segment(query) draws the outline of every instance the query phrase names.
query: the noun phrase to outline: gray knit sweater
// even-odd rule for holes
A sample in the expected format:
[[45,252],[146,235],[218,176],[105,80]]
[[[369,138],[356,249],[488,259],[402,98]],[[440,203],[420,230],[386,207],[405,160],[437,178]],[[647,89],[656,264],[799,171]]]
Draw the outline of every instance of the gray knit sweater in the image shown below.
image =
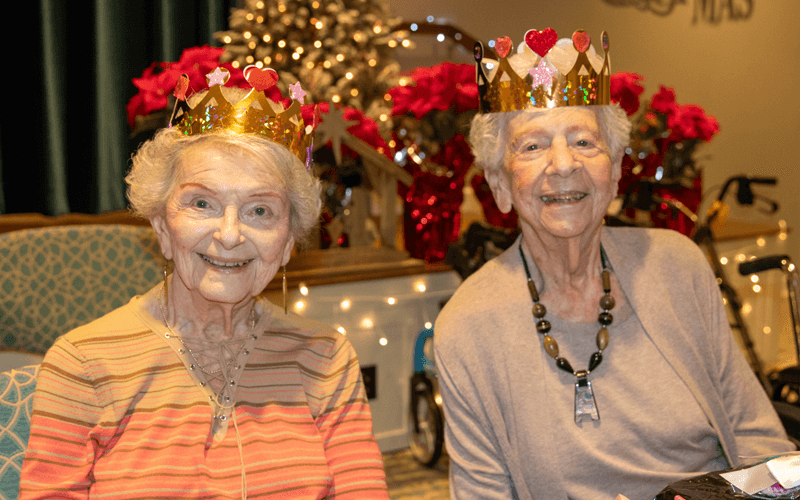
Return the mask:
[[[581,463],[581,432],[595,432],[614,428],[603,407],[627,408],[628,403],[613,400],[614,368],[625,368],[630,358],[641,353],[613,349],[616,331],[611,327],[611,341],[604,363],[591,375],[602,419],[582,429],[553,402],[571,396],[570,375],[556,370],[538,338],[517,243],[465,281],[438,317],[435,328],[435,352],[445,410],[447,449],[451,458],[450,475],[452,499],[506,499],[567,500],[569,491],[587,491],[571,487],[563,458],[567,452]],[[714,276],[698,246],[675,231],[603,227],[602,242],[612,269],[633,311],[619,335],[638,335],[635,339],[619,339],[615,341],[637,341],[649,353],[668,376],[652,382],[646,372],[629,385],[637,404],[631,405],[642,435],[659,435],[658,420],[649,424],[648,416],[682,409],[655,403],[653,398],[636,398],[636,391],[647,391],[655,381],[666,395],[683,396],[682,406],[694,411],[696,427],[686,438],[686,456],[708,453],[700,462],[711,468],[720,449],[731,466],[738,464],[740,457],[792,450],[776,414],[733,339]],[[605,470],[604,461],[592,460],[588,447],[584,466],[596,477],[596,490],[585,499],[611,498],[630,489],[625,476],[613,472],[646,466],[680,467],[681,454],[666,456],[660,448],[676,444],[632,439],[615,445],[636,447],[627,458],[612,457],[615,469]],[[702,431],[711,437],[715,446],[692,446]],[[576,370],[586,368],[587,356],[569,358]],[[571,424],[572,435],[566,438],[561,431]],[[687,464],[686,477],[693,474]],[[620,437],[608,434],[609,441]]]

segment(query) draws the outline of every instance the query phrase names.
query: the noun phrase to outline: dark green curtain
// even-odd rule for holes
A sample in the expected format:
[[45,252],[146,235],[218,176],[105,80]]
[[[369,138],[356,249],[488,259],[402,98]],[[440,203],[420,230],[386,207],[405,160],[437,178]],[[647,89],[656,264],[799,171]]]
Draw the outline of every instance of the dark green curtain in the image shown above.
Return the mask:
[[126,207],[124,180],[131,154],[148,137],[144,134],[130,139],[124,105],[138,91],[130,81],[154,61],[176,61],[185,48],[213,43],[213,33],[227,28],[227,17],[237,0],[96,0],[90,1],[34,0],[17,6],[19,14],[6,22],[20,23],[19,40],[10,42],[15,53],[6,55],[6,71],[13,71],[13,77],[4,79],[5,104],[0,113],[0,213],[36,212],[53,215],[69,212],[96,213]]

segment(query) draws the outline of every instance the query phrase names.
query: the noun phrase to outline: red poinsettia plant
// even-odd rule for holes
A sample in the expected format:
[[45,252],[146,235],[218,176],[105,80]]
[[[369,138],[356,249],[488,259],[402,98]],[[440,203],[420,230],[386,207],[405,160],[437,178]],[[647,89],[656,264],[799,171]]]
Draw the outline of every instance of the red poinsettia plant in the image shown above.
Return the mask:
[[[400,187],[400,193],[405,201],[405,246],[412,256],[430,261],[444,260],[449,244],[457,240],[460,232],[460,207],[462,202],[465,179],[474,161],[465,137],[471,120],[478,108],[478,95],[474,65],[445,62],[435,66],[415,69],[402,85],[388,90],[393,102],[392,112],[394,125],[392,137],[395,159],[414,176],[414,183],[408,188]],[[516,219],[511,221],[497,210],[490,193],[481,185],[482,177],[474,175],[473,182],[488,221],[499,225],[513,224],[516,228]]]
[[[167,110],[174,89],[180,75],[185,74],[189,77],[188,95],[199,90],[207,88],[206,75],[218,67],[222,67],[230,71],[230,77],[225,85],[231,87],[249,87],[240,69],[235,68],[229,63],[219,64],[219,58],[225,49],[205,46],[185,49],[177,62],[154,62],[144,70],[141,77],[131,80],[139,91],[129,101],[126,107],[129,125],[132,129],[136,128],[136,116],[144,117],[163,110]],[[279,91],[275,98],[280,97]]]
[[644,93],[643,77],[635,73],[621,72],[612,75],[610,81],[611,100],[620,104],[632,122],[631,142],[623,161],[623,172],[619,190],[622,195],[630,195],[646,181],[653,187],[653,194],[662,200],[651,213],[651,220],[655,226],[676,229],[688,235],[694,227],[689,217],[674,208],[681,205],[696,213],[699,206],[701,193],[701,174],[696,155],[698,146],[713,139],[720,129],[716,119],[704,111],[702,107],[692,104],[678,104],[674,90],[662,85],[649,101],[641,102],[639,97]]

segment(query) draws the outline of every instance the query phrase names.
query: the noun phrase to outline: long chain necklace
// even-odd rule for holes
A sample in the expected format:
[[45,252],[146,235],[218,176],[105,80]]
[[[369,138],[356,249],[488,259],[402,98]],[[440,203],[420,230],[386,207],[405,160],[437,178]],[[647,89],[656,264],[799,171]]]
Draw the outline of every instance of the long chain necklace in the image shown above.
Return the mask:
[[[215,394],[217,403],[219,407],[213,418],[223,420],[227,419],[226,410],[232,409],[235,403],[234,395],[236,382],[234,373],[242,369],[239,359],[241,352],[246,356],[250,354],[246,346],[248,338],[246,337],[240,341],[238,349],[234,352],[230,344],[233,342],[216,342],[196,340],[198,342],[210,344],[220,347],[219,366],[218,370],[209,370],[199,362],[195,354],[180,335],[176,334],[169,323],[164,308],[167,291],[165,285],[164,290],[164,297],[159,299],[159,306],[163,320],[167,327],[168,331],[165,335],[166,339],[173,338],[178,339],[183,347],[178,349],[179,354],[187,353],[193,362],[189,364],[189,371],[198,370],[207,376],[209,380],[200,380],[200,386],[205,387],[210,382],[218,381],[222,387]],[[256,320],[254,304],[250,311],[249,318],[251,332],[255,328]],[[252,333],[248,336],[252,340],[256,340],[257,336]]]
[[528,288],[533,302],[533,314],[536,319],[536,329],[543,337],[543,344],[548,355],[555,359],[556,366],[560,369],[576,376],[577,380],[575,384],[575,422],[580,423],[584,417],[591,417],[591,420],[599,420],[600,418],[591,383],[587,378],[589,374],[599,366],[603,359],[602,353],[609,344],[609,333],[607,329],[613,322],[613,317],[610,311],[615,305],[615,300],[611,295],[610,274],[607,268],[607,259],[601,244],[600,250],[602,270],[602,280],[604,293],[599,302],[602,311],[597,318],[601,326],[596,338],[596,344],[599,349],[590,356],[588,370],[574,371],[567,359],[559,356],[559,348],[557,342],[549,334],[551,327],[551,323],[544,318],[547,311],[545,306],[540,303],[540,298],[531,274],[520,241],[519,250],[527,277]]

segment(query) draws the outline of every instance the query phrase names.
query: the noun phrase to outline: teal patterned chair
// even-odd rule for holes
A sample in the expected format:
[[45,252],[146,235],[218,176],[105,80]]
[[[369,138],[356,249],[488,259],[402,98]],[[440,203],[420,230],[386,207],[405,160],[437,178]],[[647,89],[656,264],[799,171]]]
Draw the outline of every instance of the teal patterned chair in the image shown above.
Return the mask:
[[[58,226],[14,231],[0,234],[0,351],[16,350],[44,354],[58,336],[95,319],[128,302],[131,297],[145,292],[160,281],[164,262],[154,232],[150,227],[120,224]],[[33,396],[39,366],[33,365],[0,373],[0,500],[17,500],[22,462],[28,439]]]
[[140,226],[104,224],[59,226],[9,232],[0,235],[0,349],[45,353],[58,336],[95,319],[128,302],[132,296],[143,293],[158,283],[161,278],[164,261],[154,231],[148,226]]
[[0,500],[16,500],[18,496],[20,474],[25,450],[29,436],[33,394],[35,389],[39,365],[33,365],[5,372],[0,372]]

